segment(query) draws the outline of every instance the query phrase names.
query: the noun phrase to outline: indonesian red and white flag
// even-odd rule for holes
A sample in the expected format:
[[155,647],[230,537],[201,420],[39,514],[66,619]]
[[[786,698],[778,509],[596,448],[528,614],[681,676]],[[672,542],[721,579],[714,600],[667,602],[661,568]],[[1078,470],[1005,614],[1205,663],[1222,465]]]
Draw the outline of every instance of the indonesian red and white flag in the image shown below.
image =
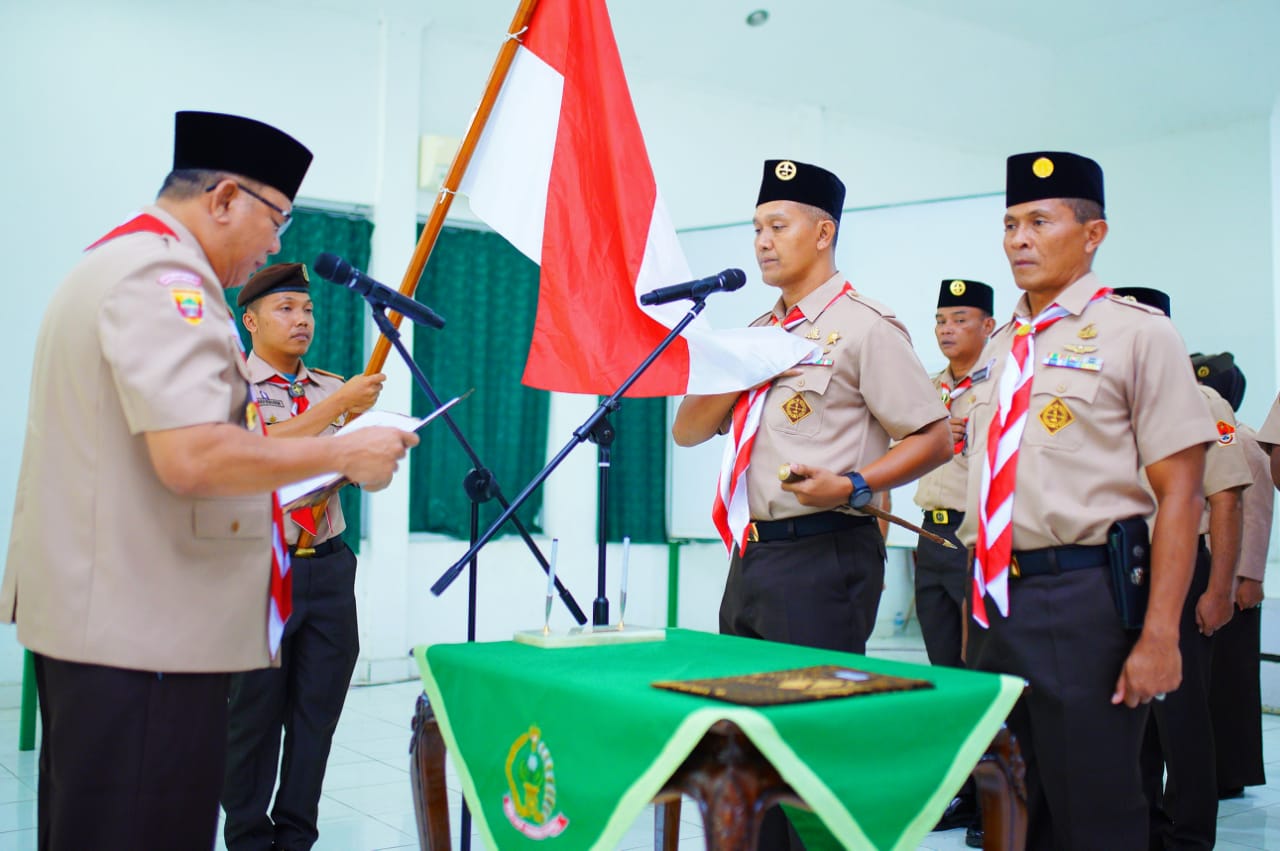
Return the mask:
[[[639,294],[692,278],[652,172],[615,43],[604,0],[540,0],[460,186],[476,214],[541,267],[539,302],[524,384],[564,392],[607,394],[616,390],[689,310],[687,302],[641,308]],[[713,330],[699,317],[633,385],[627,395],[646,396],[717,393],[751,387],[792,366],[812,351],[812,344],[773,328]]]

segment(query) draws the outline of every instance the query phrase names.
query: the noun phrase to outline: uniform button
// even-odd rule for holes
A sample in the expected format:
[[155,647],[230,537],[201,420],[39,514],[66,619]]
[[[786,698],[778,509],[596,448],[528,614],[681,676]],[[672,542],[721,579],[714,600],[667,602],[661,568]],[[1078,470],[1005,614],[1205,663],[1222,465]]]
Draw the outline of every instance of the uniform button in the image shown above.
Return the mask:
[[230,529],[233,534],[238,533],[240,526],[239,521],[232,521]]
[[805,380],[802,378],[798,380],[797,385],[799,387],[804,387],[805,385]]
[[1067,388],[1065,384],[1059,384],[1056,388],[1057,393],[1062,393],[1066,392]]

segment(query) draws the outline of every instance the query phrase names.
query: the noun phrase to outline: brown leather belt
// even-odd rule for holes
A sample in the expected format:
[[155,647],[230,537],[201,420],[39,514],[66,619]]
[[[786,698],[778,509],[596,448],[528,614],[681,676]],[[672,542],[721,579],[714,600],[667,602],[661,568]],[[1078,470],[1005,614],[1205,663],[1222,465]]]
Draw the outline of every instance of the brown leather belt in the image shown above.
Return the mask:
[[770,521],[754,521],[748,525],[748,542],[765,542],[781,540],[790,540],[852,528],[873,523],[875,519],[869,516],[848,514],[843,512],[827,511],[782,520]]

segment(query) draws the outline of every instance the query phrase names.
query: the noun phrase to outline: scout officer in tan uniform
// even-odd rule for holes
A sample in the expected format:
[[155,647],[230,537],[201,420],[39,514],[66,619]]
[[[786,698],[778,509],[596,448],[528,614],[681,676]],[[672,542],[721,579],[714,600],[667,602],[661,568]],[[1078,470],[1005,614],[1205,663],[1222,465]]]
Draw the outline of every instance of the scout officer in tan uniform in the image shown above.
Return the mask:
[[[816,166],[790,160],[766,161],[755,214],[755,251],[764,282],[781,290],[776,305],[752,324],[775,324],[820,346],[818,355],[777,377],[771,385],[746,392],[684,398],[672,431],[678,445],[695,445],[727,430],[741,454],[726,452],[729,471],[746,471],[727,499],[728,516],[735,516],[736,500],[747,500],[750,521],[745,528],[721,529],[733,554],[720,612],[720,632],[861,653],[873,628],[884,577],[885,543],[871,517],[857,512],[878,492],[910,481],[950,458],[952,444],[945,410],[913,350],[907,332],[887,308],[858,294],[837,270],[833,253],[846,188],[833,173]],[[761,847],[779,847],[779,820],[762,828]],[[779,467],[788,463],[803,481],[779,482]],[[759,428],[746,434],[753,420]]]
[[[1212,848],[1215,843],[1218,802],[1214,740],[1207,732],[1212,726],[1209,697],[1212,636],[1232,618],[1233,577],[1239,554],[1242,529],[1241,494],[1252,481],[1244,448],[1236,438],[1236,425],[1232,408],[1217,392],[1201,382],[1199,387],[1219,437],[1207,450],[1203,483],[1205,505],[1200,519],[1197,559],[1182,614],[1179,643],[1183,677],[1181,686],[1153,707],[1142,751],[1144,783],[1151,815],[1151,848]],[[1121,287],[1114,290],[1115,295],[1153,307],[1171,317],[1171,301],[1165,292],[1147,287]],[[1211,553],[1205,539],[1210,533],[1214,544]]]
[[[318,519],[309,507],[295,510],[286,518],[286,536],[292,557],[293,612],[283,634],[279,667],[234,674],[230,684],[227,765],[222,795],[225,845],[231,851],[268,851],[273,848],[308,849],[318,840],[318,808],[328,755],[359,651],[355,593],[356,558],[341,538],[345,525],[339,500],[332,499]],[[242,319],[253,339],[248,361],[249,380],[271,437],[326,435],[336,432],[350,414],[360,414],[374,406],[386,375],[360,375],[345,383],[340,376],[304,365],[302,358],[311,345],[314,327],[307,269],[303,263],[270,265],[254,275],[239,293],[237,304],[246,309]],[[301,550],[295,545],[304,528],[313,536],[313,545]],[[278,764],[281,768],[280,784],[272,806]]]
[[[1216,758],[1216,777],[1219,798],[1242,796],[1244,787],[1266,784],[1263,760],[1260,679],[1260,632],[1263,585],[1273,517],[1274,495],[1266,452],[1259,445],[1256,432],[1245,423],[1237,422],[1234,436],[1247,458],[1254,483],[1243,493],[1243,534],[1232,593],[1236,612],[1230,621],[1216,632],[1213,640],[1209,698]],[[1214,389],[1236,411],[1244,398],[1246,380],[1231,353],[1192,356],[1192,365],[1199,382]],[[1210,545],[1216,550],[1216,543],[1211,535]]]
[[1257,433],[1258,442],[1262,449],[1268,453],[1271,476],[1274,486],[1280,490],[1280,453],[1273,452],[1274,447],[1280,444],[1280,395],[1274,402],[1262,426]]
[[[1090,269],[1106,233],[1102,171],[1094,161],[1074,154],[1038,151],[1008,158],[1004,247],[1017,286],[1024,291],[1013,320],[996,331],[983,357],[996,359],[992,379],[975,386],[969,425],[969,492],[961,539],[974,546],[974,590],[966,660],[972,667],[1023,676],[1030,686],[1008,719],[1026,757],[1030,849],[1146,848],[1149,822],[1138,766],[1148,702],[1177,688],[1181,678],[1177,628],[1195,555],[1205,448],[1217,437],[1185,361],[1185,346],[1168,319],[1152,308],[1114,298]],[[1106,543],[1111,525],[1124,519],[1139,527],[1158,505],[1150,565],[1150,600],[1140,634],[1126,631],[1114,604]],[[1154,501],[1139,481],[1144,469],[1155,493]]]
[[0,615],[18,625],[18,639],[34,653],[42,723],[39,783],[38,843],[47,849],[209,848],[214,840],[226,742],[227,672],[267,666],[272,632],[288,612],[288,600],[269,591],[287,589],[288,563],[273,515],[273,487],[330,471],[376,486],[385,485],[414,438],[389,429],[349,437],[268,441],[248,395],[247,371],[223,288],[239,286],[274,252],[312,155],[300,143],[273,127],[238,116],[183,111],[176,116],[174,163],[155,204],[94,243],[53,295],[36,343],[25,446],[0,603]]

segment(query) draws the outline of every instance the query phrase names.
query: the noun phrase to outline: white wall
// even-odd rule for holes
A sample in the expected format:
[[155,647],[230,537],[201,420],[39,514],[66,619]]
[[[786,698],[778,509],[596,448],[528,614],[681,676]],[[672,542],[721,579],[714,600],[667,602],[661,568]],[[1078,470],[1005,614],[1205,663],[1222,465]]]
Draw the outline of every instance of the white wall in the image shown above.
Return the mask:
[[[0,549],[7,549],[35,330],[51,291],[87,244],[153,196],[171,158],[172,112],[185,108],[228,110],[265,119],[295,134],[317,153],[302,198],[370,205],[375,217],[373,273],[395,284],[413,248],[412,219],[429,211],[435,193],[416,188],[418,135],[462,136],[501,38],[464,40],[438,27],[429,4],[397,0],[361,5],[333,0],[233,0],[213,5],[182,0],[124,0],[110,4],[50,0],[0,4],[0,113],[6,116],[0,182],[6,189],[7,328],[0,338],[10,410],[0,426]],[[1244,418],[1257,423],[1277,382],[1274,336],[1277,231],[1270,218],[1280,198],[1271,177],[1280,147],[1268,115],[1219,127],[1206,127],[1121,148],[1109,145],[1106,127],[1083,127],[1066,145],[1097,155],[1106,169],[1114,230],[1100,262],[1108,281],[1161,286],[1174,294],[1176,317],[1191,347],[1235,350],[1251,376]],[[924,136],[762,96],[632,77],[633,96],[665,200],[680,229],[745,221],[754,203],[762,158],[781,155],[824,162],[845,177],[852,207],[999,192],[1006,150],[984,150],[940,132]],[[464,543],[407,535],[407,496],[402,482],[371,500],[370,531],[360,570],[363,680],[412,675],[404,654],[417,641],[461,640],[465,636],[466,578],[437,599],[425,590],[465,549]],[[562,539],[560,575],[587,612],[595,595],[594,447],[581,447],[547,484],[544,526]],[[545,580],[517,539],[502,539],[481,553],[479,636],[493,639],[541,622]],[[696,543],[681,548],[680,623],[712,629],[725,567],[720,544]],[[634,547],[628,621],[660,624],[666,620],[666,547]],[[589,400],[556,396],[549,452],[556,450],[594,406]],[[0,629],[0,681],[19,678],[19,654],[11,629]],[[407,406],[408,378],[397,370],[386,397]],[[1053,144],[1028,129],[1018,148]],[[617,547],[608,592],[616,616]],[[903,252],[931,235],[904,233]],[[636,34],[619,32],[625,55]],[[552,623],[569,623],[558,605]],[[502,483],[510,496],[524,483]]]

